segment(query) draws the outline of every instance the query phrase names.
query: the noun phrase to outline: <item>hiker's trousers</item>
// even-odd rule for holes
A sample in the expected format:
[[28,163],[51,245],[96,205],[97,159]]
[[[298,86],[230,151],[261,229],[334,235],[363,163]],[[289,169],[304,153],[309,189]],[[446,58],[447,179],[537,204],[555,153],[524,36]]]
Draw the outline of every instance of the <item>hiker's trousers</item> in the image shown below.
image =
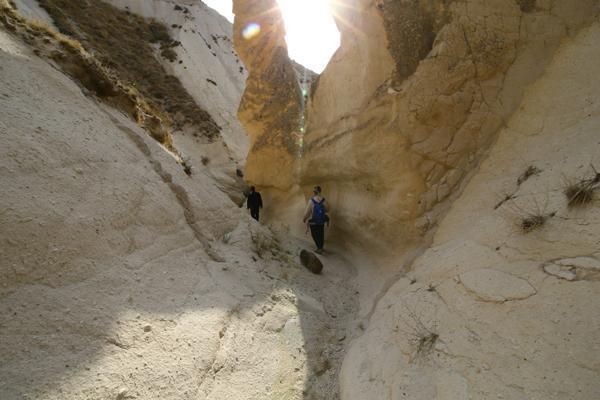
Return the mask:
[[259,221],[259,208],[251,208],[250,211],[251,215],[255,220]]
[[323,249],[324,243],[324,234],[325,228],[324,224],[310,224],[311,235],[317,247],[317,249]]

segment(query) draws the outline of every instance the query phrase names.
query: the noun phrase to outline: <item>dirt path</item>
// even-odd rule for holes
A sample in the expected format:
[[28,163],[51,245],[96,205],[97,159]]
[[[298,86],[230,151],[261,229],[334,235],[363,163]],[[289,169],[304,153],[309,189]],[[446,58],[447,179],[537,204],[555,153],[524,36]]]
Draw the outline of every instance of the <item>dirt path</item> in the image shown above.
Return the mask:
[[[306,379],[303,399],[339,399],[339,374],[346,349],[353,337],[361,333],[360,324],[357,320],[359,305],[356,285],[357,271],[360,266],[355,265],[345,257],[345,251],[338,247],[331,247],[323,254],[318,256],[324,267],[321,275],[314,275],[302,266],[298,274],[290,278],[290,284],[294,291],[301,296],[308,296],[317,301],[311,308],[321,308],[319,321],[314,320],[316,314],[302,313],[307,298],[300,297],[300,307],[302,322],[302,327],[309,366],[309,374]],[[286,243],[298,251],[301,249],[313,249],[313,244],[306,238],[293,237]]]

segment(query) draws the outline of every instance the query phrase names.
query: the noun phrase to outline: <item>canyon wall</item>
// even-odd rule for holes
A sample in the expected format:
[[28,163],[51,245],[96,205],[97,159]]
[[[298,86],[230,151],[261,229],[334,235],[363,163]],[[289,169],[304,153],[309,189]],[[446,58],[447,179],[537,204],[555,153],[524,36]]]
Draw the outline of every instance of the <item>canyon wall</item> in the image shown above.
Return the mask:
[[163,0],[144,1],[130,0],[113,0],[105,2],[84,1],[79,4],[61,0],[17,0],[15,4],[23,15],[43,21],[63,33],[76,38],[123,82],[136,84],[147,100],[158,106],[171,122],[170,140],[183,161],[193,170],[211,174],[216,180],[220,188],[238,203],[242,203],[245,186],[242,178],[244,164],[249,148],[249,140],[237,117],[237,110],[243,90],[247,72],[233,48],[231,23],[198,0],[176,2]]
[[[246,164],[246,179],[250,182],[263,186],[275,187],[282,190],[287,190],[293,186],[295,161],[298,154],[298,145],[296,137],[299,133],[301,116],[300,91],[294,66],[288,57],[283,20],[275,0],[253,0],[251,1],[233,1],[233,10],[236,16],[234,24],[234,42],[241,59],[248,68],[249,74],[238,114],[250,137],[251,147]],[[244,31],[252,24],[257,24],[260,30],[254,35],[244,35]]]
[[[46,27],[16,20],[8,3],[0,0],[0,269],[0,398],[5,399],[259,399],[303,399],[308,392],[335,399],[342,346],[343,328],[331,323],[352,313],[354,301],[348,281],[352,276],[338,272],[339,279],[322,279],[298,265],[295,247],[284,239],[278,241],[270,231],[246,215],[225,195],[212,175],[193,169],[189,176],[176,157],[126,114],[109,106],[45,55],[54,42]],[[347,270],[341,265],[329,267],[328,272]]]
[[[362,1],[331,2],[342,37],[341,47],[313,86],[305,116],[307,127],[290,182],[280,182],[280,154],[286,154],[286,171],[290,154],[285,148],[274,149],[271,158],[249,159],[249,167],[261,170],[253,182],[264,187],[273,208],[270,218],[292,224],[312,184],[320,184],[333,207],[333,240],[343,238],[355,251],[362,245],[373,263],[385,252],[402,255],[387,266],[394,271],[371,295],[360,293],[363,335],[351,343],[341,375],[341,399],[565,399],[588,400],[598,394],[598,341],[594,334],[599,329],[600,309],[597,303],[600,264],[597,197],[588,204],[572,204],[572,184],[598,182],[600,88],[597,84],[600,1]],[[239,41],[239,50],[260,53],[262,47]],[[259,75],[269,66],[249,64],[248,68]],[[425,252],[416,258],[407,249],[420,246]],[[280,75],[280,85],[294,85],[293,79]],[[271,44],[282,39],[273,36],[261,38]],[[256,114],[239,114],[244,124]],[[250,86],[244,96],[256,95]],[[278,118],[277,103],[270,111]]]
[[[391,285],[371,312],[365,334],[353,344],[344,364],[341,382],[343,399],[509,399],[590,400],[600,394],[600,340],[595,333],[600,329],[600,210],[598,201],[582,204],[565,195],[567,185],[590,181],[600,182],[600,84],[594,77],[600,73],[600,23],[596,22],[572,38],[565,40],[541,78],[528,89],[515,114],[507,121],[490,153],[441,223],[432,245],[412,266],[406,277]],[[532,218],[538,218],[533,227],[527,223]]]
[[[251,181],[266,188],[276,208],[282,210],[293,201],[280,195],[281,190],[295,187],[298,199],[314,184],[322,185],[332,206],[335,236],[356,238],[366,243],[385,243],[399,250],[411,246],[436,225],[464,181],[483,158],[507,119],[517,108],[525,88],[539,77],[563,38],[573,35],[597,15],[598,1],[586,0],[576,4],[555,1],[519,2],[513,0],[423,1],[373,1],[355,0],[331,5],[342,35],[341,46],[315,84],[309,97],[306,131],[291,181],[281,168],[288,172],[292,156],[287,148],[275,146],[268,157],[255,158],[251,150],[247,169],[261,171],[247,177]],[[257,38],[262,45],[241,41],[235,42],[240,54],[251,51],[262,63],[245,60],[252,75],[263,76],[273,65],[263,51],[267,43],[282,49],[282,31]],[[296,108],[302,105],[294,94],[285,101],[278,98],[271,109],[262,110],[262,117],[287,122],[290,102]],[[235,10],[241,22],[255,11],[250,7],[267,7],[267,2],[252,2]],[[261,93],[266,103],[269,95],[259,84],[247,86],[243,101]],[[277,76],[278,87],[294,86],[294,80],[285,74]],[[242,123],[253,125],[257,112],[239,114]],[[289,134],[293,123],[281,126]],[[281,220],[291,220],[291,216],[279,215]]]

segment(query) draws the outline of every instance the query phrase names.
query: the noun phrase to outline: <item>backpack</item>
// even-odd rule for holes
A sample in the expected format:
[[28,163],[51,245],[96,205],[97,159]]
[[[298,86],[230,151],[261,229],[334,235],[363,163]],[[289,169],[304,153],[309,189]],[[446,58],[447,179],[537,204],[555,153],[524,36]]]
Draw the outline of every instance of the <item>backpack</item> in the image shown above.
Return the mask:
[[319,202],[315,201],[317,200],[311,199],[313,204],[312,217],[310,222],[314,223],[319,225],[324,224],[329,222],[329,218],[326,213],[324,203],[326,198],[324,198]]

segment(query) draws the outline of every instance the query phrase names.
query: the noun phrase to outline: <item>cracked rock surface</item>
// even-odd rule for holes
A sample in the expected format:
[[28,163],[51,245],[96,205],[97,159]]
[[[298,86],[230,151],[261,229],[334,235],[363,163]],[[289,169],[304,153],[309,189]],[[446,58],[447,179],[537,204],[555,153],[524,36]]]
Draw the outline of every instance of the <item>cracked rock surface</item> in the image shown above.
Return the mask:
[[[563,190],[565,176],[587,178],[592,172],[589,160],[597,165],[600,152],[600,83],[591,77],[600,72],[596,59],[600,59],[600,24],[596,23],[563,43],[542,77],[526,91],[518,112],[511,117],[488,156],[441,223],[431,246],[412,265],[407,277],[400,278],[378,302],[367,326],[365,334],[353,343],[344,362],[341,378],[342,399],[515,399],[590,400],[600,392],[600,340],[596,334],[600,328],[600,284],[596,270],[600,256],[600,209],[597,203],[577,210],[569,209]],[[536,212],[557,213],[537,229],[525,234],[519,224],[523,217]],[[518,185],[519,177],[533,164],[542,171]],[[498,201],[508,193],[514,194],[512,199],[497,207]]]

